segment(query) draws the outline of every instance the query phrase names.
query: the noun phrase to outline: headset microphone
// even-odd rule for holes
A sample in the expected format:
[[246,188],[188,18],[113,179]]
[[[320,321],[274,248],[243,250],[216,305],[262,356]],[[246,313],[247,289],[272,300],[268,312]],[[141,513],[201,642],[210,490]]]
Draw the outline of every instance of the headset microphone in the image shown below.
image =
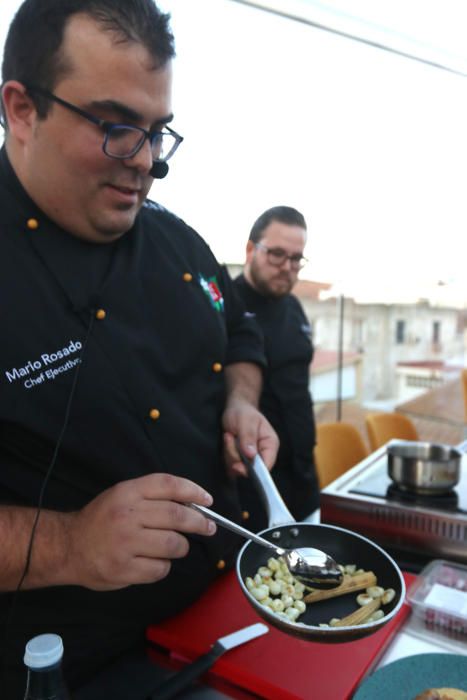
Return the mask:
[[154,161],[150,173],[151,176],[156,179],[163,179],[167,175],[169,168],[168,164],[166,162]]

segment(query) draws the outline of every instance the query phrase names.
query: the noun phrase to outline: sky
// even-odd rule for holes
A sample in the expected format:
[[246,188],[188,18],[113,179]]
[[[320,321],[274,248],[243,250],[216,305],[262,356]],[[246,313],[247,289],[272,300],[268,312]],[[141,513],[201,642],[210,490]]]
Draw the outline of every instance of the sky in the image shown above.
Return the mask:
[[[174,67],[174,128],[185,137],[164,181],[156,181],[149,195],[179,215],[205,238],[221,262],[242,263],[249,230],[256,217],[271,205],[288,204],[302,211],[308,222],[309,235],[306,254],[310,261],[301,274],[302,278],[334,283],[334,290],[362,301],[409,301],[429,295],[435,303],[467,305],[465,274],[467,215],[467,79],[341,37],[228,0],[161,0],[161,6],[171,13],[177,51]],[[457,15],[444,11],[442,24],[420,22],[420,3],[415,0],[393,1],[393,10],[405,13],[399,27],[413,33],[418,26],[442,37],[445,47],[458,49],[464,9],[456,2]],[[12,0],[0,0],[0,26],[4,31],[20,2]],[[368,6],[368,24],[378,24],[377,3],[353,0],[352,8]],[[330,3],[314,2],[318,10],[329,10]]]

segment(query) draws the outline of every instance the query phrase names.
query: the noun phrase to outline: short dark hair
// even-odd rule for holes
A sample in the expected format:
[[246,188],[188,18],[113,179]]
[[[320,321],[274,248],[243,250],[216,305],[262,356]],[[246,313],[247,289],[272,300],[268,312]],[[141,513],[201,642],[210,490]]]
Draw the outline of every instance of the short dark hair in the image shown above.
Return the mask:
[[252,242],[257,243],[261,240],[264,231],[274,220],[285,224],[298,226],[302,228],[306,231],[307,228],[304,216],[297,210],[291,207],[285,206],[277,206],[269,209],[259,216],[255,222],[250,232],[249,238]]
[[[52,91],[59,79],[71,71],[71,66],[67,64],[61,51],[65,29],[68,21],[75,14],[85,14],[92,18],[106,30],[115,34],[116,41],[141,43],[154,59],[156,67],[163,67],[175,54],[174,39],[169,26],[170,15],[162,13],[153,0],[24,0],[11,23],[6,39],[2,67],[2,82],[16,80],[24,84],[36,85]],[[50,106],[49,101],[33,96],[39,117],[45,117]]]

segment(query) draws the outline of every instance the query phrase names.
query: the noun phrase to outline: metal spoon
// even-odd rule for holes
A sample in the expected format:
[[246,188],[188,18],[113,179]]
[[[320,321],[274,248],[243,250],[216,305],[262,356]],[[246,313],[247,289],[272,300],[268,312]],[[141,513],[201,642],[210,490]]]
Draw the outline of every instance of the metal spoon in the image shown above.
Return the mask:
[[284,549],[261,537],[219,514],[205,507],[190,502],[188,505],[221,526],[232,531],[237,534],[266,548],[274,551],[276,555],[284,559],[290,572],[297,580],[306,585],[315,588],[334,588],[341,584],[343,579],[342,573],[333,559],[325,553],[317,549],[312,548]]

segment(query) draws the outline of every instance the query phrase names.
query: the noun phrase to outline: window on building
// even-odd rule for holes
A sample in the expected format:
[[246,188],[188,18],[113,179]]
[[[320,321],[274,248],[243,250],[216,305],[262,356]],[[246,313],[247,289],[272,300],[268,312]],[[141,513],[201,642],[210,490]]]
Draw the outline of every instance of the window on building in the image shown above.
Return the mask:
[[432,340],[434,344],[439,344],[441,340],[441,322],[439,321],[434,321],[433,324],[433,331]]
[[399,344],[403,344],[405,341],[406,324],[404,320],[398,320],[396,323],[396,343]]
[[358,349],[363,345],[364,331],[364,323],[362,319],[356,319],[353,324],[352,329],[353,339],[353,343],[354,347]]

